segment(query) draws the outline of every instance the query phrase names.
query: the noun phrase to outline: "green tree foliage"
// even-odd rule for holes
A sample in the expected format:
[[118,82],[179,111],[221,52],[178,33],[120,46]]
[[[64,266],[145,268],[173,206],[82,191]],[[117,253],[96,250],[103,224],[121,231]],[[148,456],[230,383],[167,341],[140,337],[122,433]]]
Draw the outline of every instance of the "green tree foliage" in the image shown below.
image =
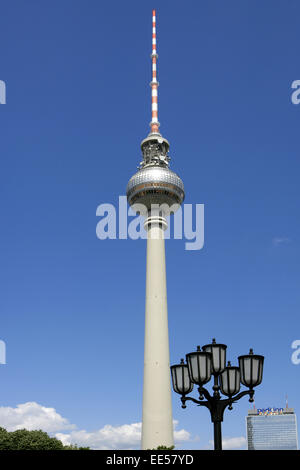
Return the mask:
[[168,447],[161,445],[162,446],[158,446],[157,449],[154,450],[172,450],[176,447],[174,445],[170,447]]
[[148,450],[172,450],[176,447],[174,445],[170,447],[164,446],[165,445],[161,445],[156,448],[150,449],[145,449]]
[[0,427],[0,450],[89,450],[89,448],[79,447],[75,445],[68,446],[64,446],[61,441],[54,437],[50,437],[47,433],[40,430],[36,431],[29,431],[25,429],[9,432],[5,429]]

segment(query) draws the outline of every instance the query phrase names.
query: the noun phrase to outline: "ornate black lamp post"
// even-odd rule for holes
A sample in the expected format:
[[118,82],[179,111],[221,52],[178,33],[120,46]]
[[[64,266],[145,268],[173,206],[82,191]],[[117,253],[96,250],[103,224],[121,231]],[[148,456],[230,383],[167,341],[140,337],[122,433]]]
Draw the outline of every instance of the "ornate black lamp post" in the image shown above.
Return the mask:
[[[175,392],[181,395],[182,408],[186,408],[186,401],[191,400],[199,406],[206,406],[209,410],[211,414],[211,419],[214,425],[214,450],[222,450],[222,442],[221,425],[226,407],[231,410],[232,404],[236,402],[245,395],[249,395],[249,401],[253,402],[254,388],[261,383],[262,379],[264,357],[260,355],[255,355],[251,348],[248,355],[238,356],[239,367],[232,366],[229,361],[226,367],[226,352],[227,346],[223,344],[219,344],[213,339],[211,344],[206,345],[201,348],[198,345],[197,350],[186,355],[186,364],[182,358],[181,363],[176,365],[171,366],[171,372],[173,387]],[[193,389],[193,384],[198,384],[199,400],[185,395],[190,393]],[[204,386],[211,378],[213,375],[213,394],[210,394]],[[240,383],[249,388],[240,393]],[[227,398],[221,399],[220,390]]]

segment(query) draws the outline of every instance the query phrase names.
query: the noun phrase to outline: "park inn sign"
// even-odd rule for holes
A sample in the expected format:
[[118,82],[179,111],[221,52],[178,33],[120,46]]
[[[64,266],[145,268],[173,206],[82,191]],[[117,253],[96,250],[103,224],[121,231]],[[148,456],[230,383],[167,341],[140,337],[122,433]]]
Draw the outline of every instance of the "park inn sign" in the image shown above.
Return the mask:
[[265,409],[257,409],[257,411],[258,415],[262,416],[275,415],[279,415],[283,414],[284,409],[282,408],[269,408]]

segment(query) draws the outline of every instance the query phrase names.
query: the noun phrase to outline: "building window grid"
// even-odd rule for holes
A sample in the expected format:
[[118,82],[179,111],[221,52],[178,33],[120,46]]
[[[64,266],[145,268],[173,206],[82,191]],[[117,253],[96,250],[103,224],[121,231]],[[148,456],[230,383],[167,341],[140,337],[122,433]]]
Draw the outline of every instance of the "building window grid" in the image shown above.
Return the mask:
[[296,414],[286,414],[284,415],[252,416],[247,416],[247,430],[248,450],[255,450],[266,449],[273,450],[288,449],[295,450],[298,448],[297,441],[297,433]]

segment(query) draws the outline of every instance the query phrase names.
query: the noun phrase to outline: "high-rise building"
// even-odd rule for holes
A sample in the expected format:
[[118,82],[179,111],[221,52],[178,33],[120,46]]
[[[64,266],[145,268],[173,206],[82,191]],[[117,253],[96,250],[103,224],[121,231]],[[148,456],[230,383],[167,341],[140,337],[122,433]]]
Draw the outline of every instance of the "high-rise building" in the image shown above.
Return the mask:
[[297,421],[293,408],[268,408],[266,409],[255,409],[249,410],[246,419],[247,434],[248,450],[298,450]]
[[152,80],[150,84],[152,92],[152,119],[150,123],[151,132],[141,143],[141,147],[143,158],[138,171],[130,179],[127,186],[127,199],[132,208],[145,216],[145,228],[147,232],[146,302],[145,311],[144,375],[143,392],[142,438],[142,449],[154,449],[161,445],[169,447],[173,445],[173,427],[171,393],[167,307],[164,231],[167,227],[166,217],[171,206],[173,213],[184,200],[184,187],[181,178],[169,168],[169,142],[159,133],[158,108],[157,55],[156,32],[156,13],[153,9],[152,18]]

